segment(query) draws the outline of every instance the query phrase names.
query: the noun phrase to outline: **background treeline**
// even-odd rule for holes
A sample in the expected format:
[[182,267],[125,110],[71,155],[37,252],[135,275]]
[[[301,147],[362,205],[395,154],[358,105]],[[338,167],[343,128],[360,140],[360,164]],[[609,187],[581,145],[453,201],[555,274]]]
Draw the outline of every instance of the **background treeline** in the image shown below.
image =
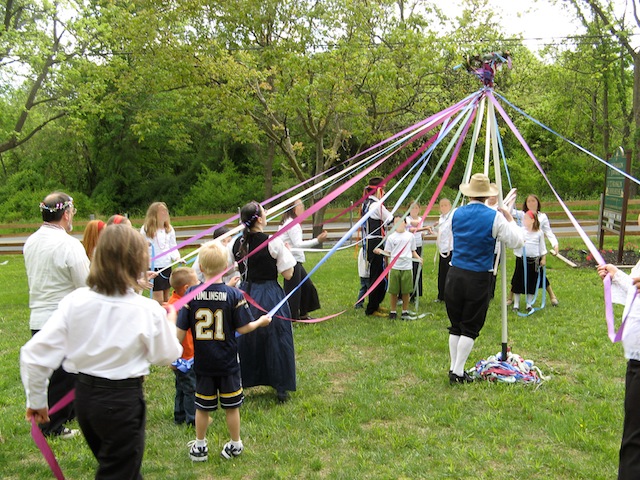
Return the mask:
[[[640,110],[633,68],[640,60],[628,43],[639,26],[635,17],[629,25],[616,19],[608,2],[603,6],[596,0],[564,0],[567,16],[577,16],[585,27],[585,35],[545,46],[536,55],[500,29],[500,13],[491,10],[488,0],[467,0],[459,18],[446,18],[433,1],[289,0],[84,0],[3,0],[0,13],[0,222],[36,219],[38,203],[52,189],[64,189],[74,196],[83,214],[142,213],[151,201],[164,200],[174,214],[201,214],[233,211],[247,200],[265,198],[344,161],[361,150],[458,101],[479,88],[479,82],[459,66],[471,54],[509,50],[515,62],[511,70],[504,69],[496,76],[496,90],[536,119],[603,158],[620,145],[634,152],[634,172],[640,139]],[[604,166],[529,120],[507,109],[541,162],[557,190],[566,198],[592,198],[602,190]],[[511,177],[520,190],[548,194],[548,187],[507,127],[500,124]],[[463,151],[446,187],[456,190],[468,152]],[[362,194],[359,188],[340,198],[344,204]],[[476,150],[484,153],[483,134]],[[378,173],[391,171],[399,159]]]

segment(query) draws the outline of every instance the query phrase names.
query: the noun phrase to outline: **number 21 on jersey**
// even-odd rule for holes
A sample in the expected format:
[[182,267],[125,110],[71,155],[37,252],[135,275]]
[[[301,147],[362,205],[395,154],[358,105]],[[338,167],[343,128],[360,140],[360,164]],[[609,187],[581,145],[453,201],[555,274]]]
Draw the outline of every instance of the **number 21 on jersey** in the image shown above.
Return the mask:
[[199,308],[195,313],[196,324],[195,325],[195,336],[196,340],[213,340],[224,341],[225,337],[223,320],[223,311],[220,309],[213,311],[207,308]]

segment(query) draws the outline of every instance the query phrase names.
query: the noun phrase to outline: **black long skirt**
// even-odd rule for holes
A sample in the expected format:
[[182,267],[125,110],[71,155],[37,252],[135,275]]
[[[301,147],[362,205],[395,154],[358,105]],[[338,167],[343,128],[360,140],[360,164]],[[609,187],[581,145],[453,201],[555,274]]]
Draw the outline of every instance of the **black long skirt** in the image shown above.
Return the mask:
[[[242,335],[238,338],[238,346],[240,361],[243,387],[250,387],[262,385],[272,386],[279,393],[296,390],[296,377],[295,356],[293,338],[293,331],[291,322],[277,317],[277,315],[290,319],[290,311],[289,306],[287,302],[276,312],[269,326],[257,329],[248,334]],[[264,309],[269,310],[282,300],[285,295],[279,283],[275,280],[263,282],[245,282],[239,287],[251,296]],[[251,305],[252,314],[256,319],[265,313]]]

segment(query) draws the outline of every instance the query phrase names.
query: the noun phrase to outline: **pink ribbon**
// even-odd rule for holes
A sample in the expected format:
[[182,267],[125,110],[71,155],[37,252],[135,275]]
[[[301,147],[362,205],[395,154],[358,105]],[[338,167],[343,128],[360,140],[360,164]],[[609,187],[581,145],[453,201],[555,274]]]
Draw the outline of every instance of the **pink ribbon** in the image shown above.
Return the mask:
[[[456,161],[467,133],[477,113],[477,109],[475,108],[473,112],[466,124],[459,138],[453,153],[440,181],[433,194],[421,218],[421,223],[424,222],[427,216],[430,212],[435,202],[442,190],[449,176]],[[476,99],[476,108],[478,99]]]
[[[58,480],[64,480],[64,476],[54,454],[49,445],[45,437],[38,426],[33,416],[31,419],[31,435],[37,447],[38,447],[53,473]],[[51,408],[48,413],[50,415],[58,411],[66,406],[75,399],[75,389],[72,389]]]

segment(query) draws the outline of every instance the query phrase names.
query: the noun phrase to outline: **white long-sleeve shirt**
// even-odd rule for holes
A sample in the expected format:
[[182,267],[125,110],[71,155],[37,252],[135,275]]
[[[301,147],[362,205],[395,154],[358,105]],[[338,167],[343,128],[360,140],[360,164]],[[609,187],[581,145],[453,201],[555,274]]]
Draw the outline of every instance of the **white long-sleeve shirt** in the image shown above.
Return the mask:
[[[640,298],[633,299],[637,290],[631,279],[640,277],[640,262],[638,262],[628,275],[619,269],[612,280],[611,292],[613,302],[625,305],[622,318],[627,318],[622,337],[622,342],[624,350],[625,358],[640,361]],[[640,297],[640,291],[637,296]]]
[[105,296],[85,287],[73,292],[64,298],[45,326],[20,349],[20,371],[27,398],[27,408],[39,409],[47,406],[47,396],[48,380],[52,372],[61,365],[68,373],[81,373],[113,380],[136,378],[148,374],[150,364],[168,365],[182,354],[182,346],[177,340],[175,326],[167,320],[165,310],[154,300],[138,295],[132,290],[123,296]]
[[37,330],[42,328],[56,309],[59,303],[67,294],[80,287],[86,286],[86,281],[89,271],[89,261],[84,248],[80,241],[70,235],[62,227],[45,223],[26,240],[23,251],[29,289],[30,329]]
[[[304,252],[299,249],[310,248],[319,245],[318,240],[314,238],[307,240],[303,240],[303,232],[300,224],[296,224],[280,236],[280,238],[285,244],[288,244],[295,259],[298,263],[304,263],[306,258]],[[279,229],[280,230],[290,223],[294,219],[288,218]]]

